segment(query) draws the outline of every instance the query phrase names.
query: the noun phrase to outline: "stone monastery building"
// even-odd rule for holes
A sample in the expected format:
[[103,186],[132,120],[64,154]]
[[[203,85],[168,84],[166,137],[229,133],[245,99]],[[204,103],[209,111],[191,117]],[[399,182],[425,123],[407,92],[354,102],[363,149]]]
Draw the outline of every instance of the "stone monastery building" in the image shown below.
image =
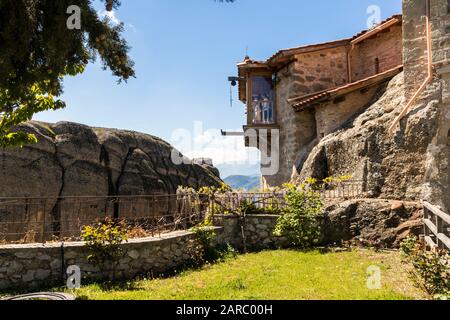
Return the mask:
[[[410,96],[418,89],[427,76],[428,69],[427,58],[430,53],[434,68],[441,68],[444,60],[450,57],[447,33],[450,29],[446,24],[449,20],[450,2],[445,0],[403,0],[403,14],[390,17],[371,29],[359,33],[349,38],[335,41],[281,50],[276,53],[265,61],[256,61],[246,57],[244,61],[238,64],[239,99],[246,104],[247,119],[244,128],[246,146],[259,148],[263,145],[268,145],[268,157],[278,152],[273,148],[273,135],[279,136],[279,169],[275,173],[265,174],[263,169],[263,187],[278,186],[289,181],[295,172],[299,171],[313,147],[325,136],[339,129],[350,119],[367,108],[380,88],[400,72],[405,71],[406,90],[405,95]],[[433,47],[433,51],[426,49],[429,42]],[[251,137],[255,132],[258,137],[254,142]],[[262,169],[268,164],[262,158]],[[427,32],[428,25],[432,26],[428,37]]]

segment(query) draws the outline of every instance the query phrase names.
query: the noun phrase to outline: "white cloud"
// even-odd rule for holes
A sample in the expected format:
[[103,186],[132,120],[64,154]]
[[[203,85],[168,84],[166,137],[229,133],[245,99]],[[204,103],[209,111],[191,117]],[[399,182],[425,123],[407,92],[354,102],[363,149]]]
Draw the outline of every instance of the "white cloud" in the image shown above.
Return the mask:
[[175,147],[186,156],[190,158],[212,158],[214,165],[227,164],[259,164],[259,151],[253,148],[246,148],[244,144],[244,137],[237,136],[222,136],[219,129],[211,129],[204,131],[201,122],[194,123],[194,132],[188,130],[182,129],[175,130],[172,135],[171,141]]
[[121,22],[117,17],[115,14],[115,11],[112,11],[102,10],[98,12],[99,17],[101,18],[108,17],[111,22],[113,25],[117,25],[121,23]]
[[[121,22],[121,20],[116,16],[116,12],[115,11],[100,10],[98,13],[99,17],[103,19],[103,18],[108,17],[112,24],[113,25],[115,26],[120,24]],[[127,30],[132,32],[135,33],[137,32],[137,28],[133,24],[129,23],[128,22],[125,26]]]
[[127,28],[131,31],[135,33],[136,31],[137,33],[137,28],[132,24],[127,24]]
[[199,157],[212,158],[215,165],[226,164],[255,164],[259,163],[259,155],[257,150],[244,147],[244,137],[223,137],[219,135],[213,135],[210,133],[206,133],[202,136],[197,136],[194,140],[197,147],[192,150],[188,150],[185,154],[190,158],[197,158]]

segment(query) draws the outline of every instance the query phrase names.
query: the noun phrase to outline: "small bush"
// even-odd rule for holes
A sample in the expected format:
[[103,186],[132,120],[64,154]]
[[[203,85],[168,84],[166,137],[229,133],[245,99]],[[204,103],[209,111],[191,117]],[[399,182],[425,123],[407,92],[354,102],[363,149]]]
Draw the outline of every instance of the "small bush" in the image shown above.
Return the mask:
[[208,228],[211,224],[207,222],[190,229],[194,234],[194,238],[188,244],[188,248],[191,259],[191,265],[195,267],[201,266],[207,263],[212,263],[220,261],[224,261],[230,258],[234,258],[237,254],[237,252],[230,244],[219,246],[217,246],[214,242],[216,235],[215,231]]
[[407,258],[412,256],[414,252],[417,248],[418,244],[418,238],[415,236],[409,236],[403,240],[400,245],[400,250],[403,256],[403,257]]
[[238,210],[238,214],[241,215],[260,215],[265,214],[274,215],[278,215],[282,214],[282,209],[272,206],[262,207],[258,207],[255,203],[250,200],[242,200],[240,204]]
[[123,251],[121,247],[121,243],[128,241],[128,235],[127,237],[128,227],[124,220],[116,221],[110,218],[106,218],[105,220],[84,227],[81,235],[86,244],[89,253],[86,260],[99,267],[103,267],[110,264],[112,271],[112,278],[115,279],[115,269],[118,259],[123,255]]
[[412,263],[419,278],[415,281],[426,290],[430,294],[440,298],[444,297],[449,298],[450,296],[450,258],[447,251],[438,249],[430,250],[432,251],[427,250],[423,244],[419,243],[416,237],[412,236],[405,239],[401,244],[401,250],[402,254],[406,260]]
[[298,187],[291,184],[284,185],[286,192],[285,199],[287,206],[284,213],[277,221],[275,228],[274,235],[287,237],[293,246],[301,248],[308,248],[318,244],[320,240],[321,231],[320,226],[320,219],[322,212],[323,205],[320,194],[313,186],[313,181],[310,181]]
[[215,249],[213,243],[214,238],[216,237],[216,233],[210,229],[210,222],[206,221],[205,222],[194,227],[190,229],[194,234],[194,239],[189,242],[188,244],[192,262],[195,266],[199,266],[211,261],[215,259]]

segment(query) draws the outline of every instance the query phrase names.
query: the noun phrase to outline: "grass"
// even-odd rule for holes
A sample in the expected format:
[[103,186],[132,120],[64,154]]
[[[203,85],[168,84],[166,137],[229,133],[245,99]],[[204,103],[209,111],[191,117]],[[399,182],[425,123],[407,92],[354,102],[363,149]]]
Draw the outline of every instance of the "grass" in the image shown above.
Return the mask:
[[[376,252],[368,250],[360,250],[349,252],[334,252],[323,254],[318,251],[303,252],[288,250],[279,250],[243,255],[215,265],[207,266],[199,270],[186,271],[172,278],[136,281],[124,286],[118,286],[108,290],[98,283],[83,287],[75,292],[79,299],[124,300],[197,300],[201,299],[220,300],[252,299],[295,300],[356,300],[379,299],[388,300],[411,299],[423,299],[427,296],[414,286],[408,275],[407,266],[401,263],[398,252]],[[367,268],[373,265],[380,267],[382,276],[381,289],[371,290],[367,288]]]

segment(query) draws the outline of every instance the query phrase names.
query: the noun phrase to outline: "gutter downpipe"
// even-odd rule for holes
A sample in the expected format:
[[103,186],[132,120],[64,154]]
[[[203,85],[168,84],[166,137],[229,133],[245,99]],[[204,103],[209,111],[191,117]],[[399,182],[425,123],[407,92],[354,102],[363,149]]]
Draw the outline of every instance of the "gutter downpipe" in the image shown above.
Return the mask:
[[431,33],[431,23],[430,4],[430,0],[426,0],[426,27],[428,59],[428,76],[419,88],[414,94],[407,104],[401,112],[395,119],[389,129],[389,134],[393,135],[397,126],[404,116],[409,113],[409,112],[419,96],[424,90],[426,86],[430,83],[433,78],[432,54]]
[[351,57],[352,51],[353,51],[355,46],[354,44],[350,44],[350,48],[347,53],[347,67],[348,79],[348,83],[352,83],[352,72],[351,61]]

